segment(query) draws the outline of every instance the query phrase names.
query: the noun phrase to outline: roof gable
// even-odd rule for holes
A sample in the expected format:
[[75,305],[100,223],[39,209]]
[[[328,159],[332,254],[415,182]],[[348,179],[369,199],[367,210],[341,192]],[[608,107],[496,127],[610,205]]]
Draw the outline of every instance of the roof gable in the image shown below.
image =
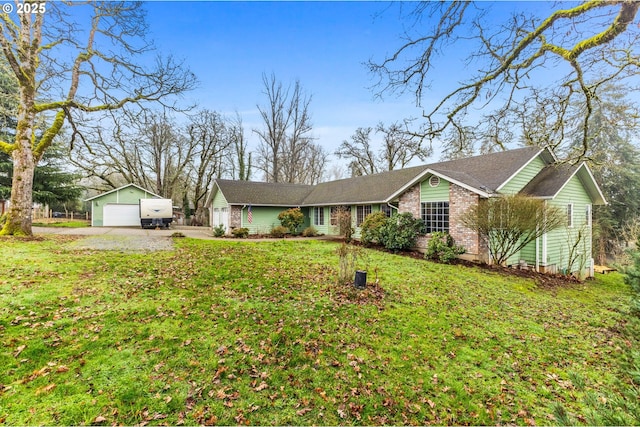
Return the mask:
[[526,147],[512,150],[481,155],[431,164],[426,166],[422,172],[414,180],[410,181],[388,199],[395,198],[412,186],[426,178],[430,173],[485,197],[488,197],[499,189],[523,168],[539,155],[547,150],[536,147]]
[[125,189],[129,187],[133,187],[145,193],[147,193],[153,196],[153,198],[162,198],[162,196],[156,194],[137,185],[133,183],[130,183],[117,188],[112,190],[107,191],[92,197],[84,200],[85,201],[90,201],[103,197],[112,193],[120,191]]
[[546,199],[552,199],[556,197],[574,176],[578,178],[594,204],[607,204],[606,200],[595,180],[587,164],[583,163],[576,165],[561,163],[549,165],[542,170],[521,190],[521,194],[525,194],[534,197]]

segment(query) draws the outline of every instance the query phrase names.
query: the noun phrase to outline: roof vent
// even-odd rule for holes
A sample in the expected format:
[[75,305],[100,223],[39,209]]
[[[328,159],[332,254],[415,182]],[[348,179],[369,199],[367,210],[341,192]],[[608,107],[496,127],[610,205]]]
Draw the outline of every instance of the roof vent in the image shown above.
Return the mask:
[[438,176],[434,175],[432,175],[429,180],[429,185],[432,187],[438,187],[440,183],[440,179]]

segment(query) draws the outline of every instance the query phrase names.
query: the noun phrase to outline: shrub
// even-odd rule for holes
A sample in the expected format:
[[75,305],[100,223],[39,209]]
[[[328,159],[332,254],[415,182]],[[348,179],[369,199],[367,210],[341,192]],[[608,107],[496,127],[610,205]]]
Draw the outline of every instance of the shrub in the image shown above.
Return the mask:
[[516,194],[486,199],[468,209],[461,219],[462,224],[473,231],[477,231],[487,244],[493,263],[497,265],[506,265],[507,260],[527,245],[543,235],[564,225],[567,221],[566,212],[539,199],[524,195]]
[[376,212],[366,216],[360,227],[361,227],[361,242],[366,246],[367,246],[373,243],[380,243],[380,232],[381,228],[385,225],[388,219],[384,212]]
[[424,234],[425,225],[421,219],[416,219],[409,213],[404,213],[400,214],[395,214],[386,221],[384,225],[380,228],[380,241],[386,249],[396,252],[410,249],[416,245],[417,237]]
[[283,226],[276,226],[271,229],[270,235],[273,237],[281,238],[285,236],[287,232],[287,228]]
[[242,228],[237,228],[232,230],[232,235],[236,238],[247,238],[249,234],[249,229],[244,227]]
[[318,232],[315,227],[311,226],[309,227],[308,227],[302,232],[302,236],[307,237],[313,237],[318,235]]
[[335,249],[339,259],[337,281],[340,285],[353,282],[358,261],[363,259],[366,263],[366,255],[363,248],[342,242],[342,245]]
[[221,224],[218,226],[213,228],[213,235],[216,237],[223,237],[225,233],[225,228],[223,224]]
[[336,216],[340,234],[344,236],[345,240],[347,243],[351,242],[354,229],[352,226],[352,218],[350,209],[344,206],[337,207]]
[[451,235],[445,232],[434,232],[431,237],[427,245],[427,249],[424,257],[431,260],[436,260],[445,263],[449,263],[459,255],[464,253],[465,251],[464,247],[455,244],[454,240]]
[[299,208],[293,208],[280,212],[278,217],[283,227],[286,227],[292,234],[296,234],[299,226],[303,224],[304,220],[304,215]]

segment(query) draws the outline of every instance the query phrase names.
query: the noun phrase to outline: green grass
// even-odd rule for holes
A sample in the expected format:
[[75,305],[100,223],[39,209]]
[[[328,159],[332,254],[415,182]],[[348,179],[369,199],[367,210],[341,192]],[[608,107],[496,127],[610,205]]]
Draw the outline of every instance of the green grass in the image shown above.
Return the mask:
[[56,219],[49,219],[42,222],[34,222],[32,225],[36,227],[48,227],[71,228],[84,228],[90,226],[90,221],[84,220],[78,220]]
[[599,276],[597,280],[554,289],[538,288],[533,281],[467,267],[442,265],[369,250],[364,265],[371,281],[380,281],[363,292],[334,282],[338,262],[334,243],[318,241],[279,241],[269,242],[176,240],[176,250],[147,255],[76,250],[66,245],[72,237],[52,236],[37,240],[0,239],[0,422],[11,425],[162,424],[368,425],[373,424],[640,424],[636,405],[629,401],[635,390],[624,366],[629,347],[637,348],[636,338],[624,336],[629,291],[619,274]]

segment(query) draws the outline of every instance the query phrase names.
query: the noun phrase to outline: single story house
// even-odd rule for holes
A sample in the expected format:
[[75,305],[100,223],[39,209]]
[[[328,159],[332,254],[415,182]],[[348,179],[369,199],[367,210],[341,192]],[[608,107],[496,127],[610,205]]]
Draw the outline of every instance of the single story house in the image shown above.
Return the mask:
[[[526,263],[539,271],[580,272],[581,276],[592,274],[591,233],[591,220],[592,206],[607,203],[590,170],[585,163],[574,165],[560,163],[550,148],[527,147],[517,149],[413,167],[376,174],[309,185],[224,180],[216,179],[208,206],[211,206],[211,225],[216,226],[222,224],[227,231],[239,227],[246,227],[253,233],[268,233],[272,227],[279,225],[278,212],[291,207],[300,207],[305,215],[305,226],[313,225],[319,232],[330,235],[338,235],[337,210],[341,205],[350,209],[357,237],[360,225],[368,214],[381,210],[387,214],[409,212],[416,218],[422,218],[426,225],[427,235],[419,239],[418,248],[425,248],[430,234],[436,231],[447,231],[457,243],[465,247],[467,259],[488,261],[488,250],[478,233],[465,227],[459,220],[468,208],[484,199],[519,193],[542,199],[565,210],[567,214],[567,225],[544,236],[526,247],[510,260],[509,264]],[[580,258],[569,266],[567,256],[570,247],[579,236],[581,240]]]
[[141,226],[140,218],[139,200],[150,198],[162,198],[162,197],[137,185],[132,183],[100,194],[85,200],[87,202],[91,202],[91,226]]

